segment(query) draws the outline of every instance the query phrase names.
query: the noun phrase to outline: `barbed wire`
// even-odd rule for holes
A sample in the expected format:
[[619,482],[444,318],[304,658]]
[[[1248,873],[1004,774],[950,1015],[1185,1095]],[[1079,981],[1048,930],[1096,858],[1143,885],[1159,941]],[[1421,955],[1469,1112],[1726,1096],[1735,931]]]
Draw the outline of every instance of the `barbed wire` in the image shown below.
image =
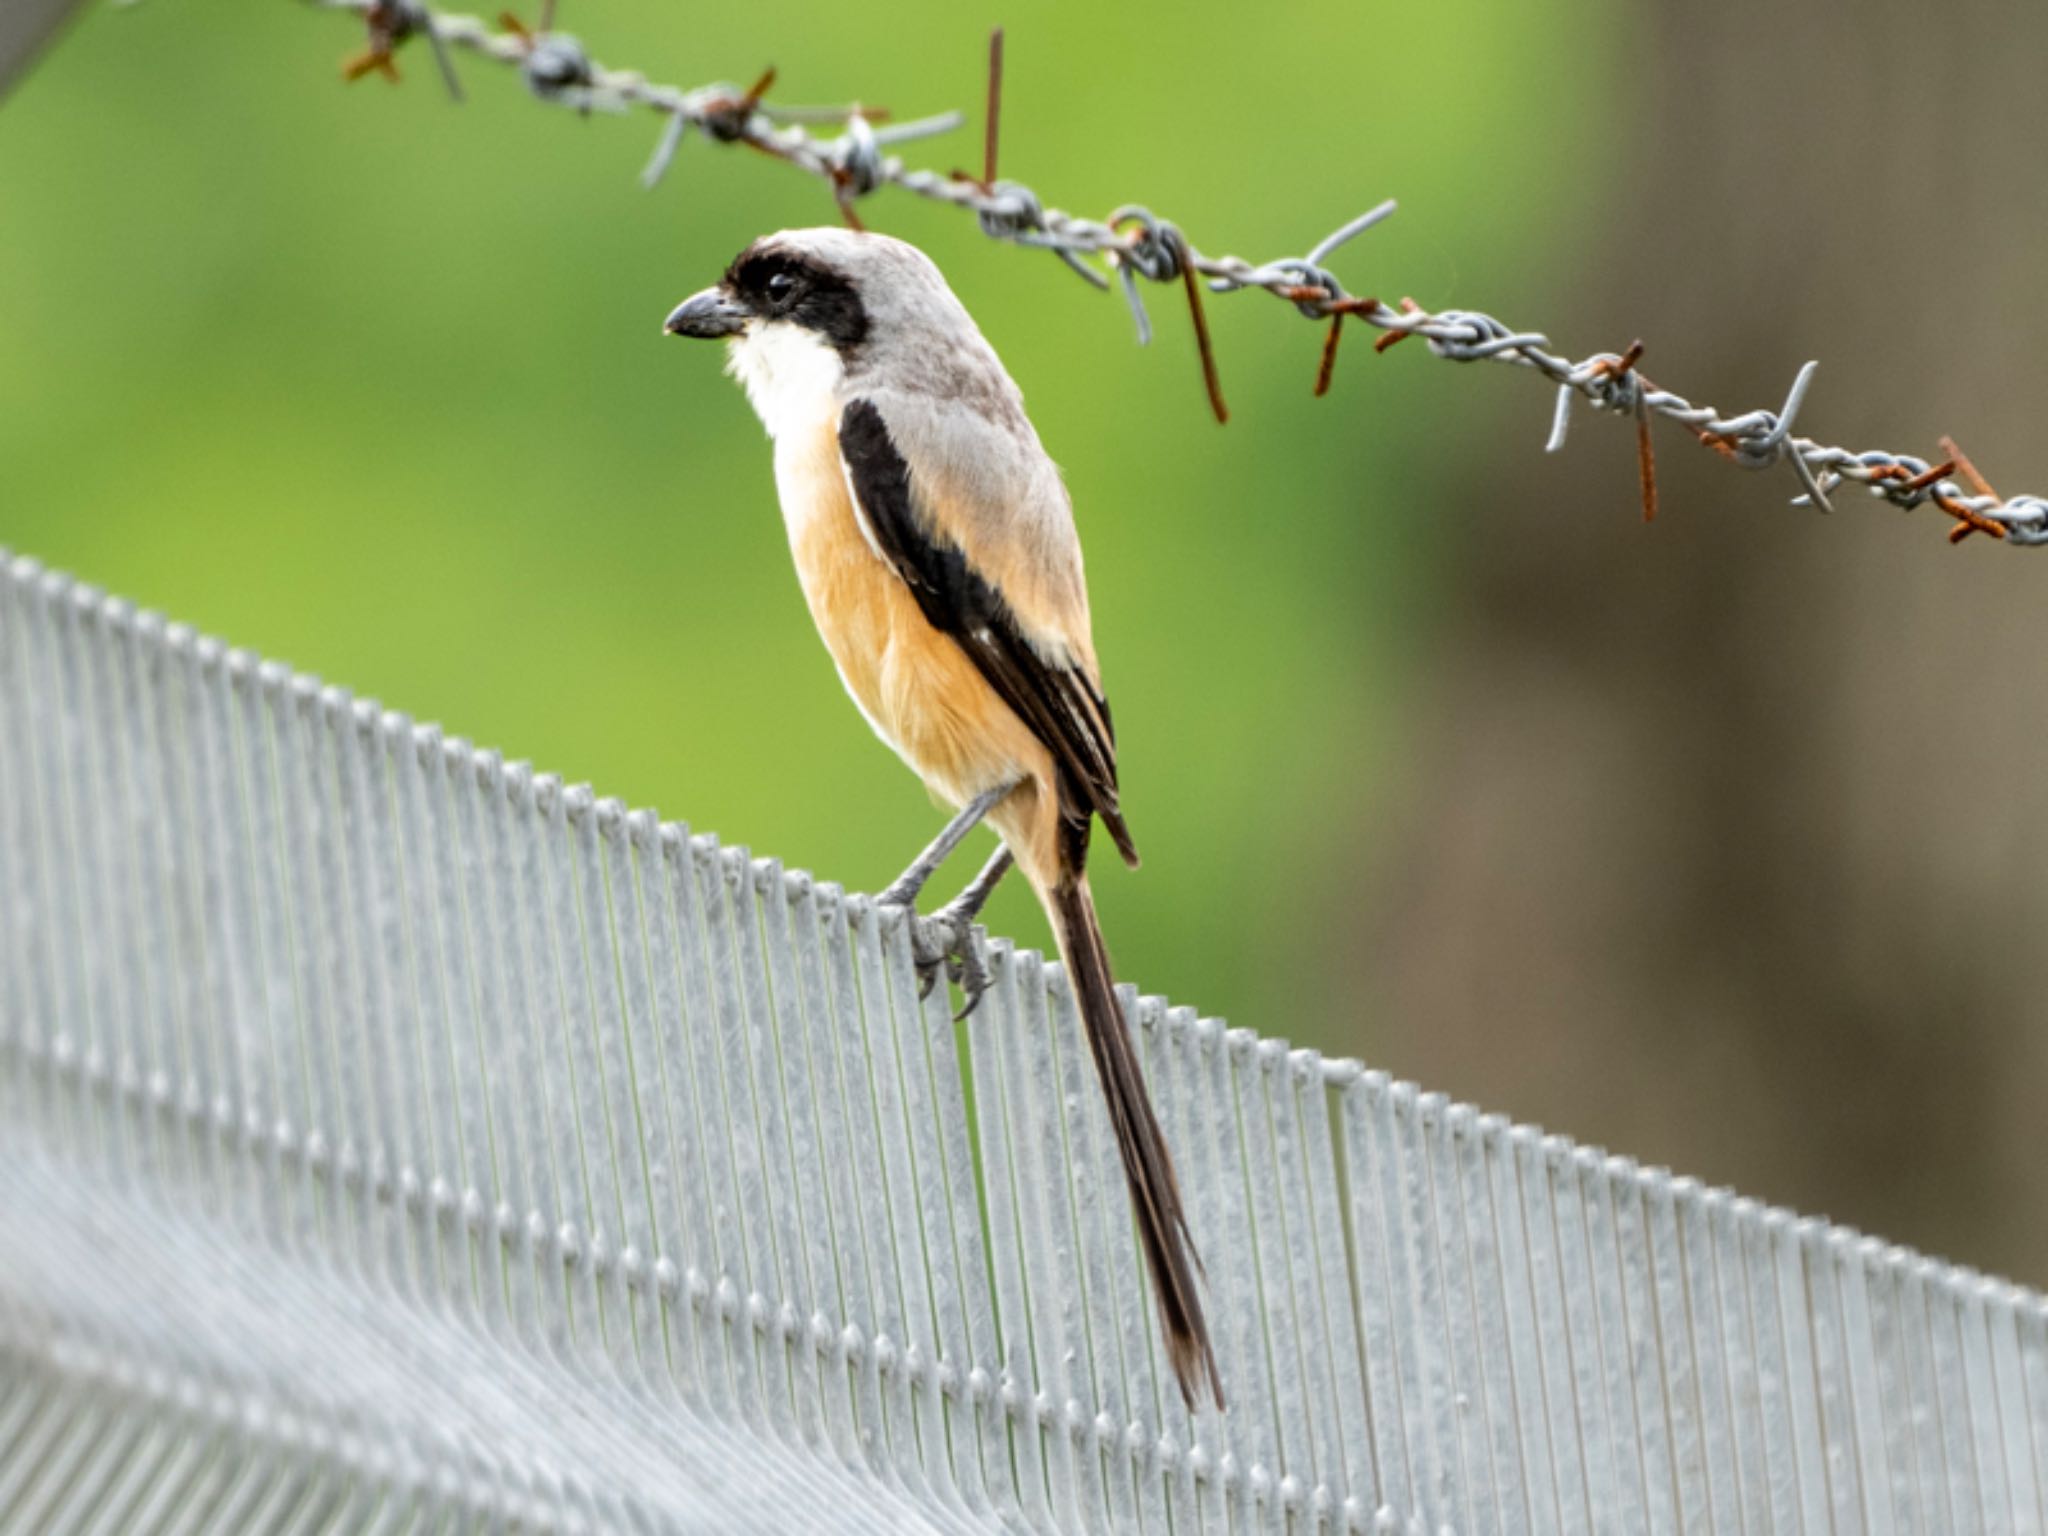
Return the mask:
[[[1456,362],[1492,361],[1533,370],[1558,387],[1547,452],[1563,447],[1573,401],[1635,419],[1644,516],[1658,507],[1651,418],[1672,420],[1729,461],[1752,471],[1787,465],[1800,484],[1792,503],[1832,511],[1830,493],[1849,483],[1906,511],[1929,502],[1952,519],[1951,543],[1978,533],[2018,546],[2048,545],[2048,497],[1998,494],[1949,438],[1940,439],[1944,458],[1833,446],[1792,433],[1818,364],[1803,365],[1780,406],[1727,414],[1655,384],[1640,372],[1641,342],[1574,361],[1553,351],[1546,333],[1518,329],[1475,309],[1426,310],[1405,296],[1396,306],[1350,292],[1325,263],[1338,249],[1395,212],[1390,198],[1337,228],[1301,256],[1256,262],[1199,252],[1176,224],[1138,203],[1125,203],[1100,221],[1048,206],[1028,185],[996,176],[1003,34],[992,38],[982,174],[909,167],[891,147],[953,131],[966,121],[957,111],[895,124],[877,107],[785,107],[764,99],[776,78],[771,67],[746,89],[724,82],[687,90],[595,63],[576,38],[553,29],[553,0],[532,29],[507,13],[496,27],[475,16],[440,12],[416,0],[312,0],[320,8],[356,12],[367,26],[367,47],[343,66],[349,79],[375,72],[396,80],[395,53],[409,38],[426,37],[449,92],[462,99],[452,54],[460,50],[518,70],[534,97],[584,113],[649,110],[666,121],[641,181],[657,185],[692,128],[713,143],[746,145],[824,180],[846,222],[860,229],[855,203],[887,185],[973,212],[984,235],[1013,245],[1049,251],[1095,287],[1121,286],[1143,345],[1152,335],[1138,280],[1184,288],[1210,403],[1218,422],[1228,420],[1201,295],[1263,289],[1327,328],[1313,393],[1327,393],[1346,320],[1377,328],[1376,352],[1419,336],[1433,355]],[[814,123],[840,127],[829,139],[811,133]]]

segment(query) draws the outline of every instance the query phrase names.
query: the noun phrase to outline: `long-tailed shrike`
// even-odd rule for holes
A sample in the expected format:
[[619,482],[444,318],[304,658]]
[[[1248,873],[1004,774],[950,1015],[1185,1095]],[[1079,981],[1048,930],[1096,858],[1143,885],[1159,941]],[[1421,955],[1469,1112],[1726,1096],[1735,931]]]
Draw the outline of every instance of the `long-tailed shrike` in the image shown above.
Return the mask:
[[1025,414],[1019,390],[933,263],[911,245],[885,237],[831,228],[784,232],[758,240],[735,259],[720,283],[686,300],[666,319],[669,334],[731,339],[730,364],[773,440],[776,483],[800,582],[817,626],[849,692],[874,729],[958,815],[881,899],[910,907],[938,865],[984,817],[1004,846],[963,894],[931,919],[913,919],[925,968],[952,957],[972,1000],[980,984],[966,938],[971,920],[1014,858],[1047,912],[1079,1004],[1122,1157],[1172,1366],[1191,1408],[1205,1391],[1221,1406],[1221,1385],[1196,1286],[1195,1260],[1172,1163],[1128,1038],[1085,871],[1092,824],[1098,817],[1128,864],[1139,860],[1119,803],[1114,737],[1091,635],[1081,552],[1065,485]]

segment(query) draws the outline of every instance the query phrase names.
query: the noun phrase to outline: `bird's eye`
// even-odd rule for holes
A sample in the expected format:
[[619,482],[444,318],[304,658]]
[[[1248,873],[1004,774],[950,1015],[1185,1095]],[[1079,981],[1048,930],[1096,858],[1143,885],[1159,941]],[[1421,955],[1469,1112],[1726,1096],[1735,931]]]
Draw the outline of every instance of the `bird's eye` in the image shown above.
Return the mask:
[[797,286],[794,278],[786,272],[776,272],[768,278],[765,287],[766,296],[773,302],[784,302],[791,296]]

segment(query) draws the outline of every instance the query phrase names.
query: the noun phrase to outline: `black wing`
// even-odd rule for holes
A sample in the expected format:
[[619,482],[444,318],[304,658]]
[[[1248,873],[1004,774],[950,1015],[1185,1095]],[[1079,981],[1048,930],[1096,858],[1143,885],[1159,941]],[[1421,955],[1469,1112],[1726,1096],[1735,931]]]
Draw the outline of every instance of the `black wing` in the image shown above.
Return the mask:
[[1119,806],[1113,729],[1106,699],[1082,669],[1050,663],[1021,631],[1004,598],[973,567],[963,550],[934,536],[928,521],[916,508],[908,466],[893,441],[880,410],[869,400],[855,400],[843,410],[838,440],[851,487],[875,545],[914,594],[928,622],[960,644],[980,672],[1053,755],[1061,773],[1062,809],[1073,867],[1083,867],[1091,813],[1099,815],[1126,861],[1134,866],[1139,860]]

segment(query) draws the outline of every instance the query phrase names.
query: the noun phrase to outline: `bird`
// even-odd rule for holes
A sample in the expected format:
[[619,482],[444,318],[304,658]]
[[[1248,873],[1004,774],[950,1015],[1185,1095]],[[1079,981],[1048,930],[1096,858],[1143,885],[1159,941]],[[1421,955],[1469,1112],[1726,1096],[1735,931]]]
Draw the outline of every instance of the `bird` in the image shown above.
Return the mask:
[[[1224,1406],[1223,1386],[1197,1286],[1201,1271],[1165,1136],[1151,1105],[1120,1005],[1085,866],[1097,821],[1129,866],[1139,858],[1119,797],[1115,736],[1092,634],[1082,557],[1069,491],[1025,412],[1021,392],[937,266],[912,244],[874,232],[821,228],[780,231],[752,241],[713,285],[677,304],[663,324],[666,334],[728,342],[728,363],[772,441],[775,484],[800,584],[815,624],[848,692],[873,729],[956,815],[877,901],[910,909],[917,962],[929,981],[943,959],[972,1007],[987,984],[970,940],[972,919],[1014,862],[1045,910],[1075,997],[1117,1142],[1171,1368],[1187,1406]],[[914,904],[940,863],[984,820],[1002,846],[956,900],[920,920]]]

